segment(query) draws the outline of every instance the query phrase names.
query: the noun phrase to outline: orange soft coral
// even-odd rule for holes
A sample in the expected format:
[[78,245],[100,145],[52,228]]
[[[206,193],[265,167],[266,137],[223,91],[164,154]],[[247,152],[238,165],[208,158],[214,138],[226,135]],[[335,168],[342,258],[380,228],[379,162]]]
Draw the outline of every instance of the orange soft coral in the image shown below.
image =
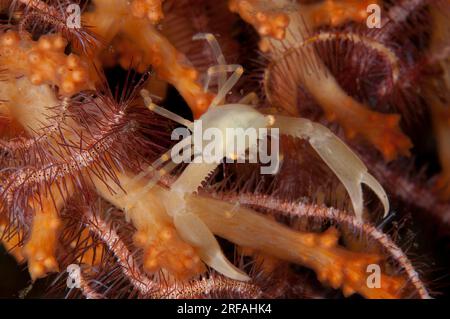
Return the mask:
[[89,64],[84,60],[74,54],[66,55],[64,51],[67,45],[67,41],[61,35],[52,35],[42,36],[38,41],[32,41],[28,34],[19,34],[18,32],[10,30],[0,35],[0,41],[2,45],[0,49],[0,63],[8,68],[9,75],[17,76],[26,75],[34,85],[47,84],[58,86],[62,95],[66,96],[70,96],[82,90],[92,89],[94,85],[94,77],[90,73]]
[[264,1],[258,0],[229,0],[229,9],[233,12],[238,13],[244,20],[250,24],[252,24],[261,36],[269,36],[281,40],[285,37],[286,29],[289,23],[289,18],[287,14],[280,10],[277,10],[277,6],[276,2],[270,5]]
[[131,4],[131,8],[132,14],[139,18],[147,17],[153,24],[160,22],[164,17],[162,6],[163,0],[133,0]]
[[[181,280],[186,280],[196,276],[204,272],[205,268],[199,257],[193,248],[181,240],[175,230],[172,226],[167,226],[157,233],[156,236],[149,245],[143,245],[146,252],[144,258],[144,269],[150,273],[155,273],[161,270],[167,271],[170,274],[176,279]],[[136,238],[143,238],[142,239],[135,239],[137,243],[141,242],[144,237],[148,241],[149,235],[142,233],[138,233]]]
[[[396,115],[387,115],[374,112],[347,94],[331,74],[318,55],[310,45],[317,41],[317,37],[307,35],[316,28],[314,10],[308,5],[293,5],[287,1],[280,1],[275,4],[269,1],[259,0],[258,5],[269,10],[278,10],[288,15],[286,30],[286,36],[280,39],[265,37],[260,44],[261,49],[269,54],[269,66],[266,71],[264,82],[266,93],[274,106],[282,109],[292,115],[298,115],[297,99],[299,86],[303,85],[323,109],[329,120],[338,122],[344,129],[350,138],[359,135],[376,147],[383,155],[386,160],[390,161],[402,155],[409,155],[409,150],[412,146],[408,137],[404,135],[399,126],[400,117]],[[258,29],[255,10],[245,10],[239,7],[238,13],[248,22]],[[368,43],[387,56],[390,62],[397,62],[389,50],[373,42]],[[345,19],[350,18],[358,20],[352,15],[346,15]],[[354,40],[351,36],[352,41],[359,41],[355,35]],[[233,0],[230,7],[235,8]],[[342,19],[338,19],[340,24]]]
[[58,269],[58,264],[56,260],[56,250],[58,233],[61,223],[53,206],[53,203],[47,201],[43,203],[43,207],[36,210],[33,220],[33,225],[31,234],[29,239],[24,247],[24,252],[28,262],[28,267],[32,280],[46,276],[47,273],[57,271]]
[[113,6],[109,1],[95,0],[95,10],[84,15],[83,19],[88,25],[92,26],[93,30],[103,38],[106,43],[110,43],[116,35],[121,34],[132,42],[133,44],[129,49],[126,41],[121,41],[121,51],[125,53],[122,57],[122,64],[132,59],[127,57],[127,52],[138,49],[142,52],[143,56],[142,61],[139,66],[140,71],[146,66],[150,65],[156,70],[157,76],[168,82],[177,88],[180,93],[188,103],[195,117],[199,117],[206,109],[213,97],[211,93],[205,92],[199,82],[199,74],[189,63],[182,53],[177,51],[167,39],[163,37],[159,31],[148,21],[143,18],[139,19],[129,13],[129,5],[126,1],[120,0],[116,0]]
[[308,9],[312,22],[314,26],[326,25],[337,26],[341,25],[348,21],[365,22],[369,14],[367,9],[369,6],[374,4],[379,5],[381,1],[373,0],[325,0],[323,2],[311,5]]
[[[0,82],[0,99],[4,102],[0,110],[19,123],[33,142],[40,143],[50,134],[41,128],[55,127],[51,133],[58,132],[39,148],[47,157],[35,157],[24,166],[11,160],[17,174],[1,171],[6,180],[0,187],[1,222],[0,235],[14,223],[24,223],[27,227],[24,241],[15,234],[1,238],[19,260],[26,259],[33,280],[66,266],[57,253],[60,248],[69,260],[72,250],[80,249],[78,239],[93,245],[74,257],[72,262],[93,266],[107,272],[111,267],[130,284],[127,291],[138,291],[141,297],[163,296],[171,291],[182,297],[179,286],[186,285],[185,296],[191,296],[211,287],[195,279],[206,274],[210,259],[215,259],[223,244],[206,247],[185,234],[220,236],[236,246],[266,258],[265,270],[276,272],[278,262],[295,263],[312,269],[322,284],[341,290],[347,296],[357,293],[369,298],[402,298],[409,294],[428,299],[428,293],[408,259],[382,232],[343,211],[295,202],[281,202],[271,195],[233,196],[234,186],[224,194],[206,186],[200,194],[196,191],[214,170],[200,165],[199,173],[182,175],[190,192],[183,192],[183,200],[179,202],[180,189],[173,188],[160,177],[169,175],[170,165],[158,170],[147,164],[164,148],[157,139],[165,134],[167,128],[160,116],[169,112],[148,102],[149,95],[144,95],[145,104],[135,96],[129,101],[115,102],[104,97],[106,89],[97,90],[93,99],[89,94],[81,94],[75,102],[67,97],[94,87],[96,77],[90,73],[105,66],[101,50],[117,53],[110,62],[142,72],[151,66],[159,78],[177,88],[197,118],[216,102],[219,112],[232,86],[243,72],[241,65],[226,65],[222,54],[217,55],[219,65],[210,72],[219,74],[217,99],[201,86],[201,75],[154,25],[162,18],[161,1],[94,0],[92,10],[83,14],[83,21],[104,39],[103,47],[95,49],[95,68],[76,54],[65,55],[67,42],[60,34],[42,35],[35,42],[28,34],[9,31],[1,34],[0,63],[7,67],[6,80]],[[304,43],[317,41],[302,37],[300,19],[305,18],[306,24],[341,24],[349,20],[360,22],[362,18],[361,7],[349,12],[340,11],[348,2],[326,1],[321,10],[333,4],[333,10],[325,16],[311,9],[302,13],[286,5],[292,1],[232,0],[229,7],[254,27],[265,39],[271,60],[266,73],[266,92],[270,102],[284,113],[296,112],[293,96],[299,83],[305,86],[324,110],[327,117],[340,123],[348,136],[361,135],[377,147],[388,160],[406,153],[411,144],[398,128],[399,116],[377,114],[345,93],[317,56],[297,50]],[[360,161],[351,160],[339,152],[348,148],[323,127],[309,121],[288,122],[286,117],[271,115],[266,118],[271,126],[277,121],[281,131],[298,128],[329,161],[336,160],[347,177],[355,175],[359,188],[362,181],[370,185],[367,169]],[[59,244],[59,232],[66,226],[64,213],[87,206],[88,213],[80,209],[80,225],[86,228],[73,240]],[[362,252],[340,242],[341,229],[356,230],[379,248]],[[301,231],[280,223],[275,215],[282,211],[283,222],[296,214],[303,218],[318,217],[321,222]],[[239,287],[260,297],[252,282],[259,279],[249,271],[249,276],[233,277],[252,281],[245,283],[229,279],[219,281],[226,287]],[[81,289],[86,296],[98,298],[103,296],[89,280],[96,272],[82,272]],[[381,287],[369,288],[367,284],[367,266],[378,263],[381,268]],[[243,108],[254,115],[246,104],[254,95],[241,99],[232,117],[224,115],[220,124],[226,127],[230,118],[245,119]],[[50,106],[69,114],[58,118],[70,129],[58,129],[45,114]],[[89,206],[91,197],[103,201],[120,213],[119,217]],[[290,64],[283,64],[298,52],[310,59]],[[102,221],[102,214],[130,228],[126,233],[110,221]],[[227,90],[220,90],[227,81],[225,72],[234,72]],[[238,272],[247,272],[248,268],[226,260]],[[283,87],[293,91],[279,99]],[[173,215],[181,207],[187,209],[175,219]],[[26,210],[30,218],[16,218]],[[113,265],[104,261],[113,254]],[[170,159],[166,153],[158,165]],[[328,229],[321,227],[324,222],[333,224]],[[210,34],[202,37],[214,44]],[[170,287],[162,287],[160,283],[166,280]],[[386,56],[391,51],[378,48]],[[314,67],[305,71],[312,60]],[[75,209],[67,204],[73,199]],[[355,167],[361,165],[365,168],[362,172]],[[384,193],[383,205],[389,201]],[[174,113],[172,120],[182,118]],[[358,207],[360,218],[364,208]],[[55,173],[52,167],[62,168]],[[288,83],[293,78],[300,82]],[[63,97],[57,95],[56,86]]]
[[[380,262],[383,256],[375,254],[366,254],[349,251],[338,244],[339,234],[333,227],[323,234],[292,231],[278,223],[257,214],[252,210],[240,207],[218,200],[194,195],[188,197],[189,206],[195,214],[199,216],[212,231],[219,236],[235,242],[240,246],[263,252],[280,259],[298,263],[314,269],[317,273],[320,281],[337,289],[342,288],[345,294],[349,295],[358,292],[369,298],[401,298],[401,290],[405,282],[405,278],[401,276],[382,275],[382,287],[378,289],[369,288],[366,284],[367,275],[366,270],[367,265]],[[161,205],[157,205],[152,199],[159,198],[166,202],[171,200],[170,192],[156,185],[136,202],[135,206],[126,213],[134,220],[139,220],[139,227],[149,227],[154,229],[156,216],[160,215],[165,210]],[[141,190],[142,186],[136,185],[132,188],[126,188],[126,196],[117,189],[118,194],[112,195],[98,180],[96,189],[109,201],[120,207],[126,205],[128,199]],[[154,263],[155,270],[165,265],[167,270],[182,266],[174,259],[168,259],[157,261],[158,251],[154,253],[149,249],[150,257],[155,253]],[[129,185],[129,175],[120,175],[125,185]],[[148,206],[151,202],[152,217],[146,216]],[[144,237],[137,235],[138,242],[143,242]],[[264,203],[263,197],[255,202]],[[208,207],[215,207],[212,213]],[[233,215],[228,213],[234,211]]]

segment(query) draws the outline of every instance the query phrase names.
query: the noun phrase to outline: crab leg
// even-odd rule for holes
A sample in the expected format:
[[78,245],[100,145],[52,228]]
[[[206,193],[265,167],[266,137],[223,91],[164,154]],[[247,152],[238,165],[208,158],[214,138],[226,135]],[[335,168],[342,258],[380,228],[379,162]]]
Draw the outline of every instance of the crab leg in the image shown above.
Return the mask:
[[221,88],[220,86],[218,93],[214,98],[209,107],[215,107],[220,104],[229,92],[239,80],[242,75],[244,71],[242,65],[218,65],[209,68],[207,72],[207,80],[204,88],[208,88],[211,78],[216,74],[225,74],[229,72],[233,72],[233,73],[224,84]]
[[[184,139],[175,145],[172,149],[165,153],[145,170],[133,178],[126,186],[127,187],[132,188],[140,181],[149,173],[152,172],[153,176],[141,190],[135,194],[130,196],[125,209],[129,209],[130,207],[134,206],[138,199],[142,197],[146,193],[165,175],[171,172],[179,164],[172,161],[170,154],[173,148],[180,146],[184,150],[186,146],[191,147],[191,136]],[[183,153],[182,162],[185,162],[191,158],[191,153]],[[156,168],[163,163],[169,161],[166,165],[160,169]]]
[[141,197],[149,190],[155,185],[156,185],[161,178],[162,177],[168,173],[170,173],[177,165],[177,164],[171,161],[162,168],[154,171],[154,175],[153,176],[143,188],[136,194],[130,197],[125,208],[127,210],[134,206],[138,199]]
[[[156,176],[158,173],[158,167],[171,159],[171,154],[174,148],[186,149],[186,146],[191,146],[191,142],[192,138],[190,136],[185,138],[181,141],[176,144],[169,150],[162,155],[148,167],[140,173],[133,178],[128,186],[132,187],[135,183],[142,179],[148,174],[153,172]],[[186,157],[190,154],[183,156],[181,160],[182,162],[189,159]],[[165,172],[170,172],[169,170]],[[167,170],[167,166],[165,169]]]
[[[199,217],[191,213],[185,204],[185,195],[196,191],[203,181],[215,170],[219,163],[207,164],[200,164],[192,163],[186,169],[172,188],[170,197],[171,199],[163,202],[167,213],[173,218],[174,225],[180,236],[183,240],[197,249],[201,259],[207,264],[221,273],[229,277],[237,280],[246,281],[250,279],[230,262],[226,258],[213,234]],[[128,214],[132,214],[131,209],[137,205],[139,207],[139,202],[157,183],[161,176],[172,170],[177,164],[171,161],[159,170],[154,170],[154,175],[146,185],[124,195],[127,197],[125,209]],[[125,184],[125,189],[136,186],[136,182],[140,181],[142,176],[139,175]],[[163,162],[166,155],[165,153],[161,158],[156,161],[158,165]],[[192,139],[188,137],[177,144],[185,144]],[[151,165],[152,171],[157,165]]]
[[[381,256],[352,252],[339,245],[338,240],[338,234],[334,231],[330,231],[320,234],[294,231],[251,210],[243,207],[237,207],[223,201],[191,194],[185,197],[184,202],[189,208],[190,214],[197,216],[203,223],[192,224],[194,219],[191,215],[188,220],[178,220],[186,223],[191,232],[196,232],[190,240],[194,241],[203,236],[203,224],[213,233],[231,241],[243,247],[253,248],[281,259],[290,261],[313,269],[318,275],[320,281],[337,289],[341,288],[347,296],[357,291],[368,298],[401,298],[400,289],[405,283],[405,278],[381,274],[381,288],[369,288],[366,284],[367,275],[366,266],[380,261]],[[174,202],[174,193],[155,184],[128,214],[132,214],[131,219],[138,229],[158,229],[163,221],[156,220],[161,218],[167,221],[169,216],[165,212],[165,208],[160,202]],[[111,193],[102,182],[94,180],[98,191],[106,199],[118,207],[124,207],[127,198],[119,196],[120,189],[117,189],[118,194]],[[133,177],[117,172],[118,176],[124,184]],[[185,259],[184,250],[178,250],[173,252],[180,259]],[[128,194],[138,191],[139,187],[131,189],[124,188]],[[200,247],[195,251],[204,258],[205,254]],[[235,214],[229,214],[231,210],[235,210]],[[212,246],[215,250],[221,247]],[[202,228],[196,229],[201,224]]]
[[[195,215],[189,212],[185,204],[185,194],[193,193],[200,187],[202,182],[215,170],[220,163],[204,164],[191,163],[182,174],[172,187],[172,192],[174,195],[171,200],[165,203],[167,213],[173,217],[174,225],[182,239],[198,249],[201,259],[211,267],[233,279],[246,281],[250,278],[244,274],[237,268],[233,264],[229,262],[223,253],[215,237],[202,220]],[[219,95],[213,100],[212,105],[218,104],[235,84],[238,80],[243,71],[242,67],[238,65],[219,65],[209,69],[205,89],[207,90],[212,74],[223,74],[229,71],[235,72],[226,82],[223,87],[219,87]],[[127,207],[132,207],[146,193],[155,185],[162,175],[176,167],[176,163],[170,162],[162,170],[156,171],[153,178],[127,202]],[[141,93],[148,108],[163,116],[170,118],[190,128],[192,127],[192,123],[181,118],[177,115],[170,112],[152,103],[148,91],[142,90]],[[178,144],[186,144],[187,141],[191,141],[191,137],[187,137]],[[159,164],[167,158],[167,154],[164,154],[157,162]],[[152,170],[156,166],[152,165]]]
[[187,120],[180,116],[164,108],[159,106],[154,103],[153,102],[150,96],[150,93],[146,90],[144,89],[140,92],[145,104],[149,110],[158,114],[164,117],[172,120],[191,129],[193,124],[191,121]]
[[209,175],[218,167],[220,163],[197,163],[193,162],[183,172],[181,176],[175,181],[171,188],[174,191],[181,194],[187,194],[196,192],[199,187],[201,186],[202,182],[206,180]]
[[[214,107],[220,104],[223,104],[225,98],[228,93],[234,86],[238,81],[243,73],[243,68],[239,65],[227,65],[219,44],[216,39],[214,35],[209,33],[199,33],[194,36],[192,40],[198,40],[205,39],[209,44],[212,50],[218,61],[218,65],[210,67],[207,72],[207,76],[206,81],[204,85],[204,93],[208,92],[210,82],[214,75],[218,75],[218,94],[213,100],[210,107]],[[226,76],[228,72],[234,72],[231,77],[227,81]]]
[[185,201],[186,195],[194,193],[205,179],[215,170],[219,163],[205,164],[191,163],[183,173],[171,187],[171,201],[165,201],[166,205],[167,213],[173,217],[174,224],[181,238],[198,249],[199,254],[202,260],[209,266],[230,278],[242,281],[248,281],[250,278],[230,262],[228,260],[223,253],[214,235],[200,218],[191,212]]
[[251,92],[243,97],[242,99],[238,101],[238,104],[251,105],[256,105],[259,103],[259,99],[256,93],[255,92]]
[[384,207],[384,216],[386,216],[389,210],[389,203],[388,198],[384,190],[377,180],[369,173],[365,165],[352,150],[326,127],[303,118],[294,118],[282,116],[275,116],[275,120],[274,127],[279,127],[281,134],[290,135],[297,138],[308,139],[311,145],[344,185],[347,190],[352,202],[355,214],[359,220],[362,220],[363,210],[363,196],[361,183],[364,183],[374,191],[381,201]]
[[[137,193],[141,194],[145,186],[140,180],[130,188],[132,176],[116,172],[122,182],[125,193],[118,187],[114,188],[115,193],[110,192],[101,181],[94,180],[98,193],[117,207],[126,207],[131,197],[136,199],[136,203],[125,212],[138,230],[137,238],[141,246],[153,248],[159,251],[163,250],[163,255],[170,259],[172,254],[182,254],[179,259],[186,260],[187,264],[197,265],[195,258],[189,251],[187,243],[196,249],[194,250],[206,264],[231,278],[239,280],[248,280],[247,276],[229,262],[224,255],[213,234],[200,218],[190,212],[186,205],[184,193],[169,191],[155,185],[140,196],[136,196]],[[184,247],[184,251],[164,251],[165,247],[154,246],[148,246],[147,242],[153,238],[158,238],[158,233],[165,233],[171,218],[182,241],[181,244],[174,233],[169,236],[163,235],[163,239],[178,247]],[[174,262],[164,261],[159,261],[164,264],[166,269],[173,269],[178,267],[171,267]],[[199,270],[199,266],[191,267],[186,267],[185,272]]]
[[189,210],[181,212],[177,212],[174,216],[174,224],[181,238],[198,249],[199,254],[202,260],[209,266],[228,277],[236,280],[245,281],[251,280],[250,278],[238,268],[233,265],[226,257],[222,251],[214,235],[203,220]]
[[[195,40],[206,40],[209,44],[213,52],[213,53],[217,60],[219,65],[223,66],[226,65],[226,60],[216,39],[215,36],[209,33],[199,33],[195,35],[194,35],[192,39]],[[219,76],[218,81],[219,91],[221,87],[222,88],[226,80],[226,75],[227,74],[223,73]],[[204,92],[207,92],[208,87],[205,83]]]

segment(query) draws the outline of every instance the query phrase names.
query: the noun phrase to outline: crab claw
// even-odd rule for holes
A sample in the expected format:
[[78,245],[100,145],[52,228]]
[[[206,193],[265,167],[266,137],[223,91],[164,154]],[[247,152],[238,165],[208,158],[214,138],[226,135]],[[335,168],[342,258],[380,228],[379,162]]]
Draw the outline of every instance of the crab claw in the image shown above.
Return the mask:
[[369,173],[366,166],[350,148],[327,128],[319,124],[303,118],[293,118],[281,116],[277,116],[273,127],[279,127],[280,134],[290,135],[294,137],[308,139],[311,145],[344,185],[351,199],[355,214],[358,219],[362,221],[363,209],[363,203],[362,182],[370,187],[378,197],[384,206],[384,217],[389,213],[389,203],[387,195],[380,183]]
[[201,258],[206,264],[220,273],[232,279],[242,281],[247,281],[251,279],[248,276],[235,266],[226,258],[213,234],[202,220],[195,214],[184,211],[181,211],[174,214],[174,224],[179,234],[182,239],[196,248]]

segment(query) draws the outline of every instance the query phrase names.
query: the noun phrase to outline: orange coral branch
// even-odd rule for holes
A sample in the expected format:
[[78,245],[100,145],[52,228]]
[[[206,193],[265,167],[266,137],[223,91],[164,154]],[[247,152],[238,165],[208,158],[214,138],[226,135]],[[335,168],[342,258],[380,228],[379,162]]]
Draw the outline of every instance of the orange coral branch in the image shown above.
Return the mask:
[[382,232],[371,224],[362,222],[358,220],[353,216],[349,215],[344,212],[331,208],[327,208],[319,206],[285,201],[272,198],[266,195],[254,195],[242,194],[244,195],[226,196],[230,200],[237,200],[242,204],[249,205],[252,207],[256,207],[273,210],[275,215],[295,217],[310,218],[315,221],[328,221],[340,226],[360,233],[369,240],[373,240],[386,253],[401,267],[408,278],[409,283],[416,291],[418,297],[429,300],[430,296],[419,275],[403,251],[392,241],[388,235]]
[[190,107],[195,117],[199,117],[206,110],[213,98],[212,94],[205,92],[199,82],[198,72],[190,65],[185,56],[176,50],[168,40],[164,37],[145,19],[140,19],[135,17],[129,13],[129,5],[126,1],[120,0],[115,0],[113,6],[109,1],[97,0],[95,11],[87,13],[83,15],[84,20],[87,24],[92,26],[94,31],[100,35],[109,44],[117,34],[122,33],[142,51],[143,60],[139,67],[141,71],[144,66],[152,65],[158,76],[176,87]]
[[[281,259],[286,260],[309,267],[317,273],[318,278],[322,283],[327,284],[336,289],[341,288],[346,296],[357,292],[368,298],[401,298],[400,291],[406,281],[404,277],[392,277],[382,273],[381,280],[381,288],[369,288],[367,284],[367,276],[366,267],[381,260],[383,256],[372,254],[357,253],[348,250],[338,244],[338,233],[332,229],[322,234],[293,231],[288,228],[255,213],[248,209],[241,208],[234,214],[226,214],[232,209],[232,205],[216,200],[192,196],[189,201],[193,210],[208,226],[214,233],[241,246],[256,249]],[[217,208],[211,211],[210,207]]]
[[[399,127],[400,116],[384,114],[372,111],[351,97],[343,90],[332,76],[321,63],[312,51],[299,48],[298,52],[294,50],[288,52],[279,59],[271,63],[265,74],[265,87],[269,98],[274,105],[281,107],[291,115],[298,116],[297,99],[297,83],[303,83],[324,111],[328,121],[338,122],[344,129],[348,138],[355,138],[358,134],[381,151],[387,161],[393,160],[399,155],[409,155],[409,150],[412,146],[411,142],[402,132]],[[299,66],[293,69],[289,67],[289,63],[295,63]],[[290,78],[286,76],[290,73]]]
[[375,4],[380,5],[380,1],[374,0],[325,0],[325,1],[312,5],[308,8],[311,19],[314,26],[329,25],[334,26],[338,26],[349,21],[361,22],[365,21],[368,15],[367,8],[370,4]]
[[148,63],[152,65],[156,71],[159,77],[175,86],[186,101],[193,112],[195,117],[199,117],[206,110],[213,98],[213,94],[205,93],[198,81],[198,72],[192,67],[188,63],[185,57],[174,48],[168,41],[151,26],[143,20],[129,19],[124,25],[124,33],[138,45],[145,53]]
[[[58,264],[55,256],[58,239],[58,230],[60,229],[61,223],[60,218],[59,220],[57,209],[51,199],[47,198],[42,201],[42,206],[38,203],[34,201],[35,209],[35,214],[33,220],[31,235],[24,248],[24,253],[27,258],[30,275],[33,280],[46,276],[47,273],[51,272],[58,271]],[[60,207],[62,204],[62,199],[58,200]]]
[[[34,213],[30,234],[23,249],[23,253],[27,260],[30,274],[33,280],[43,277],[48,273],[58,270],[58,266],[55,256],[55,252],[58,241],[58,233],[60,226],[60,220],[58,216],[58,211],[64,206],[64,199],[55,184],[50,186],[45,196],[42,194],[37,198],[31,197],[28,201]],[[27,130],[30,135],[34,135],[43,125],[49,124],[45,114],[45,108],[57,104],[57,100],[53,91],[46,84],[34,85],[26,78],[23,77],[16,80],[12,80],[1,82],[0,89],[1,94],[8,99],[6,105],[13,116]],[[25,173],[16,179],[15,182],[18,186],[28,177]],[[72,192],[72,186],[67,184],[65,190],[69,197]]]
[[[342,90],[338,90],[337,83],[334,88],[324,86],[320,87],[316,86],[312,83],[307,85],[325,112],[328,120],[337,122],[344,128],[347,137],[352,138],[358,134],[364,138],[381,151],[386,161],[394,160],[399,155],[410,155],[409,150],[412,146],[411,142],[402,132],[399,127],[400,115],[395,114],[391,115],[375,112],[365,107],[346,94]],[[340,103],[335,103],[337,99]]]

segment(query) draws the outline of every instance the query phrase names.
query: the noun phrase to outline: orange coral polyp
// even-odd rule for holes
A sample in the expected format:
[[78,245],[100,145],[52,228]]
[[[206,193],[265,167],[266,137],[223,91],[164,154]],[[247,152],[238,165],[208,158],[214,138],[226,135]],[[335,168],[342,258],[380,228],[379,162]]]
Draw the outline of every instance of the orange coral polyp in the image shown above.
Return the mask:
[[310,12],[312,23],[316,26],[326,25],[337,26],[341,25],[349,21],[362,22],[368,17],[367,7],[372,4],[376,4],[379,5],[379,1],[375,0],[327,0],[322,3],[313,5]]
[[[144,269],[150,273],[155,273],[161,270],[167,271],[169,273],[176,279],[181,280],[186,280],[203,273],[206,269],[199,257],[193,248],[181,240],[172,226],[166,226],[159,231],[149,245],[145,246],[144,265]],[[135,242],[139,242],[139,237],[147,240],[149,236],[147,234],[137,233],[135,238]]]
[[141,18],[147,17],[151,23],[155,24],[159,22],[164,18],[164,14],[162,8],[162,2],[165,0],[134,0],[131,4],[131,11],[134,16]]
[[286,29],[289,24],[289,17],[285,13],[272,10],[274,8],[266,8],[264,5],[264,1],[256,0],[231,0],[229,3],[229,7],[230,11],[237,13],[246,21],[254,26],[255,28],[261,36],[268,36],[280,40],[284,39],[286,33]]
[[47,84],[58,86],[63,96],[70,96],[83,90],[93,88],[93,83],[89,71],[89,64],[74,54],[66,55],[64,51],[68,41],[58,34],[41,36],[38,41],[33,41],[28,34],[20,34],[12,30],[0,35],[0,42],[2,46],[0,49],[0,63],[6,66],[8,70],[12,75],[17,76],[26,75],[34,85]]

